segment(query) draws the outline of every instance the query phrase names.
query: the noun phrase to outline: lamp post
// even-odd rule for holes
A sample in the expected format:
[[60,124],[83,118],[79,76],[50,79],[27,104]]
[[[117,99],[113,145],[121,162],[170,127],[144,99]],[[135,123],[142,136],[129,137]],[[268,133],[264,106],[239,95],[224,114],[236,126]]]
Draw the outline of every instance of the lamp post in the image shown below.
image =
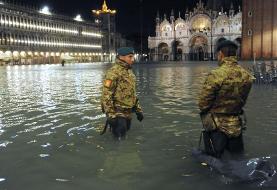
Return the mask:
[[210,29],[211,35],[211,61],[213,61],[213,18],[211,15],[211,31]]
[[176,36],[175,21],[174,11],[172,9],[170,19],[172,27],[173,36],[172,51],[172,60],[175,61],[177,60],[177,45]]
[[143,26],[142,28],[143,22],[143,3],[142,5],[143,1],[144,0],[140,0],[140,60],[141,60],[143,53],[143,36],[142,38],[143,34]]
[[[107,31],[108,48],[107,46],[108,55],[112,54],[111,53],[111,36],[111,32],[116,32],[111,30],[111,16],[113,16],[115,15],[117,11],[109,9],[106,3],[106,0],[103,1],[102,9],[96,10],[92,10],[92,13],[97,17],[101,18],[101,24],[100,24],[102,28],[101,29],[105,28]],[[107,26],[103,27],[104,24],[107,24]],[[104,21],[104,20],[108,23],[103,23]],[[109,57],[109,61],[111,61],[110,59],[110,55]],[[115,43],[115,40],[112,42]],[[103,18],[106,17],[106,19]],[[102,53],[103,56],[103,51]],[[103,50],[103,46],[102,49]],[[115,26],[114,27],[115,29]]]

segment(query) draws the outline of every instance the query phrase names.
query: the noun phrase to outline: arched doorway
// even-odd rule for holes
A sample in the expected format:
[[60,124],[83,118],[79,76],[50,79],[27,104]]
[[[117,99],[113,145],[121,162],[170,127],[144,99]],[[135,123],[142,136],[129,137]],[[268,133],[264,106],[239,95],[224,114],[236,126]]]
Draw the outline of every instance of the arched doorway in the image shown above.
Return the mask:
[[167,44],[165,43],[161,43],[160,45],[159,43],[158,50],[158,61],[168,61],[169,59],[169,48]]
[[181,61],[182,59],[183,50],[183,46],[182,42],[178,41],[173,41],[172,44],[172,50],[173,60],[176,61]]
[[191,61],[202,61],[207,60],[209,55],[208,54],[208,41],[206,37],[202,36],[196,36],[192,38],[190,42],[190,50],[189,57]]
[[151,48],[149,54],[150,55],[149,59],[152,61],[156,60],[155,59],[156,53],[155,48]]
[[177,61],[179,61],[183,60],[183,50],[178,48],[177,51]]
[[206,60],[207,56],[206,50],[205,50],[203,46],[193,46],[195,47],[191,48],[190,53],[190,60],[193,61],[202,61]]

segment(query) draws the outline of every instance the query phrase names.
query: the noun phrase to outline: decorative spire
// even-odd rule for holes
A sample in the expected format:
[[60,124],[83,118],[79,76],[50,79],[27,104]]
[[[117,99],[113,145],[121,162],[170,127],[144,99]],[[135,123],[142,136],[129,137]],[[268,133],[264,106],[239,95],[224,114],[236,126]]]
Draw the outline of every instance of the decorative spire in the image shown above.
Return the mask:
[[173,23],[175,19],[174,12],[173,8],[171,11],[170,21]]
[[188,7],[187,9],[186,7],[185,17],[186,21],[188,19],[189,15]]
[[224,10],[222,6],[221,8],[221,12],[220,10],[219,15],[223,15],[224,14]]
[[179,18],[181,18],[181,14],[179,10]]
[[106,5],[106,0],[104,0],[102,7],[102,11],[103,11],[107,12],[108,10],[107,3]]
[[104,0],[103,4],[102,5],[102,9],[100,10],[93,10],[91,11],[97,15],[104,14],[115,14],[116,12],[116,10],[114,10],[108,9],[108,7],[106,1],[107,0]]
[[160,22],[160,18],[159,11],[157,11],[156,22],[158,25]]
[[172,8],[171,12],[171,16],[174,16],[174,10]]
[[203,4],[202,0],[199,0],[198,4],[197,2],[197,9],[203,9],[204,8],[204,4]]
[[234,7],[232,1],[230,5],[229,15],[232,16],[233,16],[235,11],[234,12]]
[[157,11],[157,13],[156,18],[160,18],[159,11]]
[[230,5],[230,10],[234,10],[234,6],[232,1]]
[[164,20],[168,20],[167,19],[166,17],[167,17],[165,13],[164,16]]

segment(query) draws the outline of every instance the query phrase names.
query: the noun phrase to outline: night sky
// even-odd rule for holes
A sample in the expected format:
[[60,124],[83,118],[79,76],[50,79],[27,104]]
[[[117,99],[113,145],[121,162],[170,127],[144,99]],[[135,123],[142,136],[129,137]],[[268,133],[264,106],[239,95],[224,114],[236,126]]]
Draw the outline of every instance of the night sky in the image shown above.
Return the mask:
[[[185,13],[186,8],[190,10],[195,6],[198,0],[106,0],[109,8],[114,9],[118,11],[116,18],[117,24],[117,31],[121,33],[128,38],[132,38],[140,35],[140,7],[142,7],[143,13],[142,21],[143,25],[143,34],[145,41],[149,35],[153,36],[155,31],[155,19],[158,9],[161,17],[165,13],[170,16],[171,9],[175,9],[176,18],[180,10],[182,17]],[[58,14],[63,14],[74,17],[79,13],[86,20],[92,19],[91,12],[92,9],[98,9],[102,7],[103,0],[13,0],[13,1],[34,5],[38,7],[42,7],[44,5],[48,5],[50,9]],[[241,2],[241,0],[233,0],[236,9]],[[207,0],[201,0],[206,3]],[[225,2],[229,4],[229,0]],[[224,1],[226,0],[219,0]]]

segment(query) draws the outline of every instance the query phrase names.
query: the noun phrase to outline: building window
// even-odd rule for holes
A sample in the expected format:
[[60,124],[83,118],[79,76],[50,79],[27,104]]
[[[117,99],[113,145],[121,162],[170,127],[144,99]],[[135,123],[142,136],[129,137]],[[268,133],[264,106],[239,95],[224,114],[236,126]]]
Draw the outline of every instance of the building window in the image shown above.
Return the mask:
[[165,36],[168,36],[167,32],[166,34],[165,32]]
[[182,32],[179,32],[179,35],[182,35]]
[[252,17],[252,11],[248,11],[248,17]]
[[224,33],[224,28],[223,29],[222,27],[221,32]]
[[250,28],[248,31],[248,36],[252,36],[252,30]]

